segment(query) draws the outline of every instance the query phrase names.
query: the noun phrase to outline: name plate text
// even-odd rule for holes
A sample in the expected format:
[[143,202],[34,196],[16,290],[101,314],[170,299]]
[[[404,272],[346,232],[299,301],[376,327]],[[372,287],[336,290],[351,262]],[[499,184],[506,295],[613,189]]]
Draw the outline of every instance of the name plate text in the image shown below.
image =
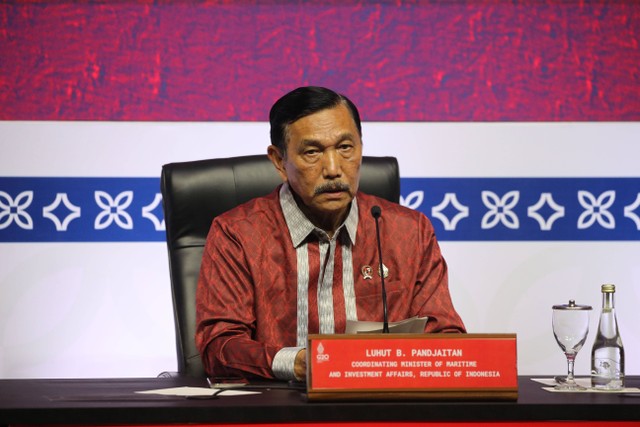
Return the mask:
[[358,335],[310,335],[307,349],[308,369],[307,391],[310,400],[353,399],[433,398],[478,399],[500,399],[513,400],[517,398],[517,362],[515,334],[362,334]]

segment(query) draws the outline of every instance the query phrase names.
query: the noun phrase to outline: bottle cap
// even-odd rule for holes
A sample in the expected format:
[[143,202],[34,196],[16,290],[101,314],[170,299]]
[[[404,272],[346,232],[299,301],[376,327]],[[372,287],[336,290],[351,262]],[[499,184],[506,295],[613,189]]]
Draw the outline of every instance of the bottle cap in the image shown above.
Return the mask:
[[552,308],[555,310],[592,310],[592,307],[588,305],[577,305],[574,300],[569,300],[569,304],[555,305]]
[[603,284],[601,287],[601,291],[604,293],[615,293],[615,285],[613,284]]

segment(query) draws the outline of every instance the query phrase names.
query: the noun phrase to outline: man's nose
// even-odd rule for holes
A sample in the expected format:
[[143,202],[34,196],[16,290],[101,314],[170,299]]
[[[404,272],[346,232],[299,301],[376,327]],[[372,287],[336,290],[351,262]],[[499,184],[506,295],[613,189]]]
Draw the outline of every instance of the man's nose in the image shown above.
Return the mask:
[[323,174],[325,178],[333,178],[341,176],[341,166],[340,157],[338,153],[334,150],[326,150],[323,156]]

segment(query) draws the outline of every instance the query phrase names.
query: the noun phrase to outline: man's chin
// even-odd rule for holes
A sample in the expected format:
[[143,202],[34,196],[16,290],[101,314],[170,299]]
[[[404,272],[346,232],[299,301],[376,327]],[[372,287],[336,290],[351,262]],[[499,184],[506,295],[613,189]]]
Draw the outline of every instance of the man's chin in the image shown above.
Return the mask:
[[336,214],[339,215],[349,208],[352,198],[350,197],[345,197],[338,199],[324,200],[319,203],[315,205],[315,209],[320,212],[322,212],[326,215]]

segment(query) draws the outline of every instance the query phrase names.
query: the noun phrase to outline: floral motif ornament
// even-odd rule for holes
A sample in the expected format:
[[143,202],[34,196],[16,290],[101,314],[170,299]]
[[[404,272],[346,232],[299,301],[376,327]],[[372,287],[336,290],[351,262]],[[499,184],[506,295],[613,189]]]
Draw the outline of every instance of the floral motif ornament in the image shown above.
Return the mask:
[[[463,205],[458,201],[455,193],[446,193],[441,203],[436,206],[432,207],[431,216],[438,219],[443,223],[445,230],[454,231],[459,221],[469,216],[469,207]],[[458,212],[450,219],[442,212],[450,205],[456,208]]]
[[[565,208],[557,204],[554,200],[551,193],[547,193],[545,192],[540,195],[538,202],[534,205],[528,207],[528,216],[536,220],[539,224],[542,231],[551,231],[554,222],[565,215]],[[546,203],[554,212],[545,220],[538,212]]]
[[615,218],[608,210],[615,201],[615,190],[606,191],[599,195],[597,199],[592,193],[581,189],[578,193],[578,198],[579,202],[585,210],[578,219],[578,229],[585,229],[591,227],[597,221],[603,228],[611,229],[615,229]]
[[[67,193],[57,193],[54,202],[47,206],[43,207],[43,217],[50,219],[55,225],[57,231],[66,231],[70,222],[75,219],[81,217],[81,208],[72,204],[69,200]],[[61,221],[53,212],[60,206],[61,203],[71,212]]]
[[409,194],[405,197],[400,196],[400,204],[410,209],[416,210],[422,205],[424,198],[424,192],[419,190],[418,191],[414,191]]
[[101,230],[110,226],[114,221],[120,228],[130,230],[133,228],[133,221],[131,217],[126,211],[132,202],[133,198],[133,191],[126,191],[122,192],[114,199],[107,193],[103,191],[95,191],[94,195],[96,203],[104,210],[95,218],[94,227],[97,230]]
[[519,229],[519,220],[517,216],[512,210],[519,201],[519,191],[514,190],[507,193],[501,198],[493,192],[489,191],[482,191],[481,195],[484,205],[490,210],[482,217],[481,229],[489,229],[494,227],[500,222],[508,228],[515,229]]
[[23,191],[13,200],[7,192],[0,191],[0,229],[6,229],[14,220],[19,227],[28,230],[32,230],[34,226],[32,218],[25,210],[30,206],[33,200],[33,191]]
[[155,197],[151,204],[143,207],[142,210],[142,216],[150,220],[153,224],[156,231],[161,231],[165,230],[165,219],[160,220],[157,216],[153,214],[153,210],[154,210],[159,206],[162,201],[162,196],[160,193],[156,193]]
[[640,205],[640,193],[637,193],[637,196],[634,202],[630,205],[624,207],[624,216],[631,219],[635,224],[637,229],[640,230],[640,217],[634,212]]

